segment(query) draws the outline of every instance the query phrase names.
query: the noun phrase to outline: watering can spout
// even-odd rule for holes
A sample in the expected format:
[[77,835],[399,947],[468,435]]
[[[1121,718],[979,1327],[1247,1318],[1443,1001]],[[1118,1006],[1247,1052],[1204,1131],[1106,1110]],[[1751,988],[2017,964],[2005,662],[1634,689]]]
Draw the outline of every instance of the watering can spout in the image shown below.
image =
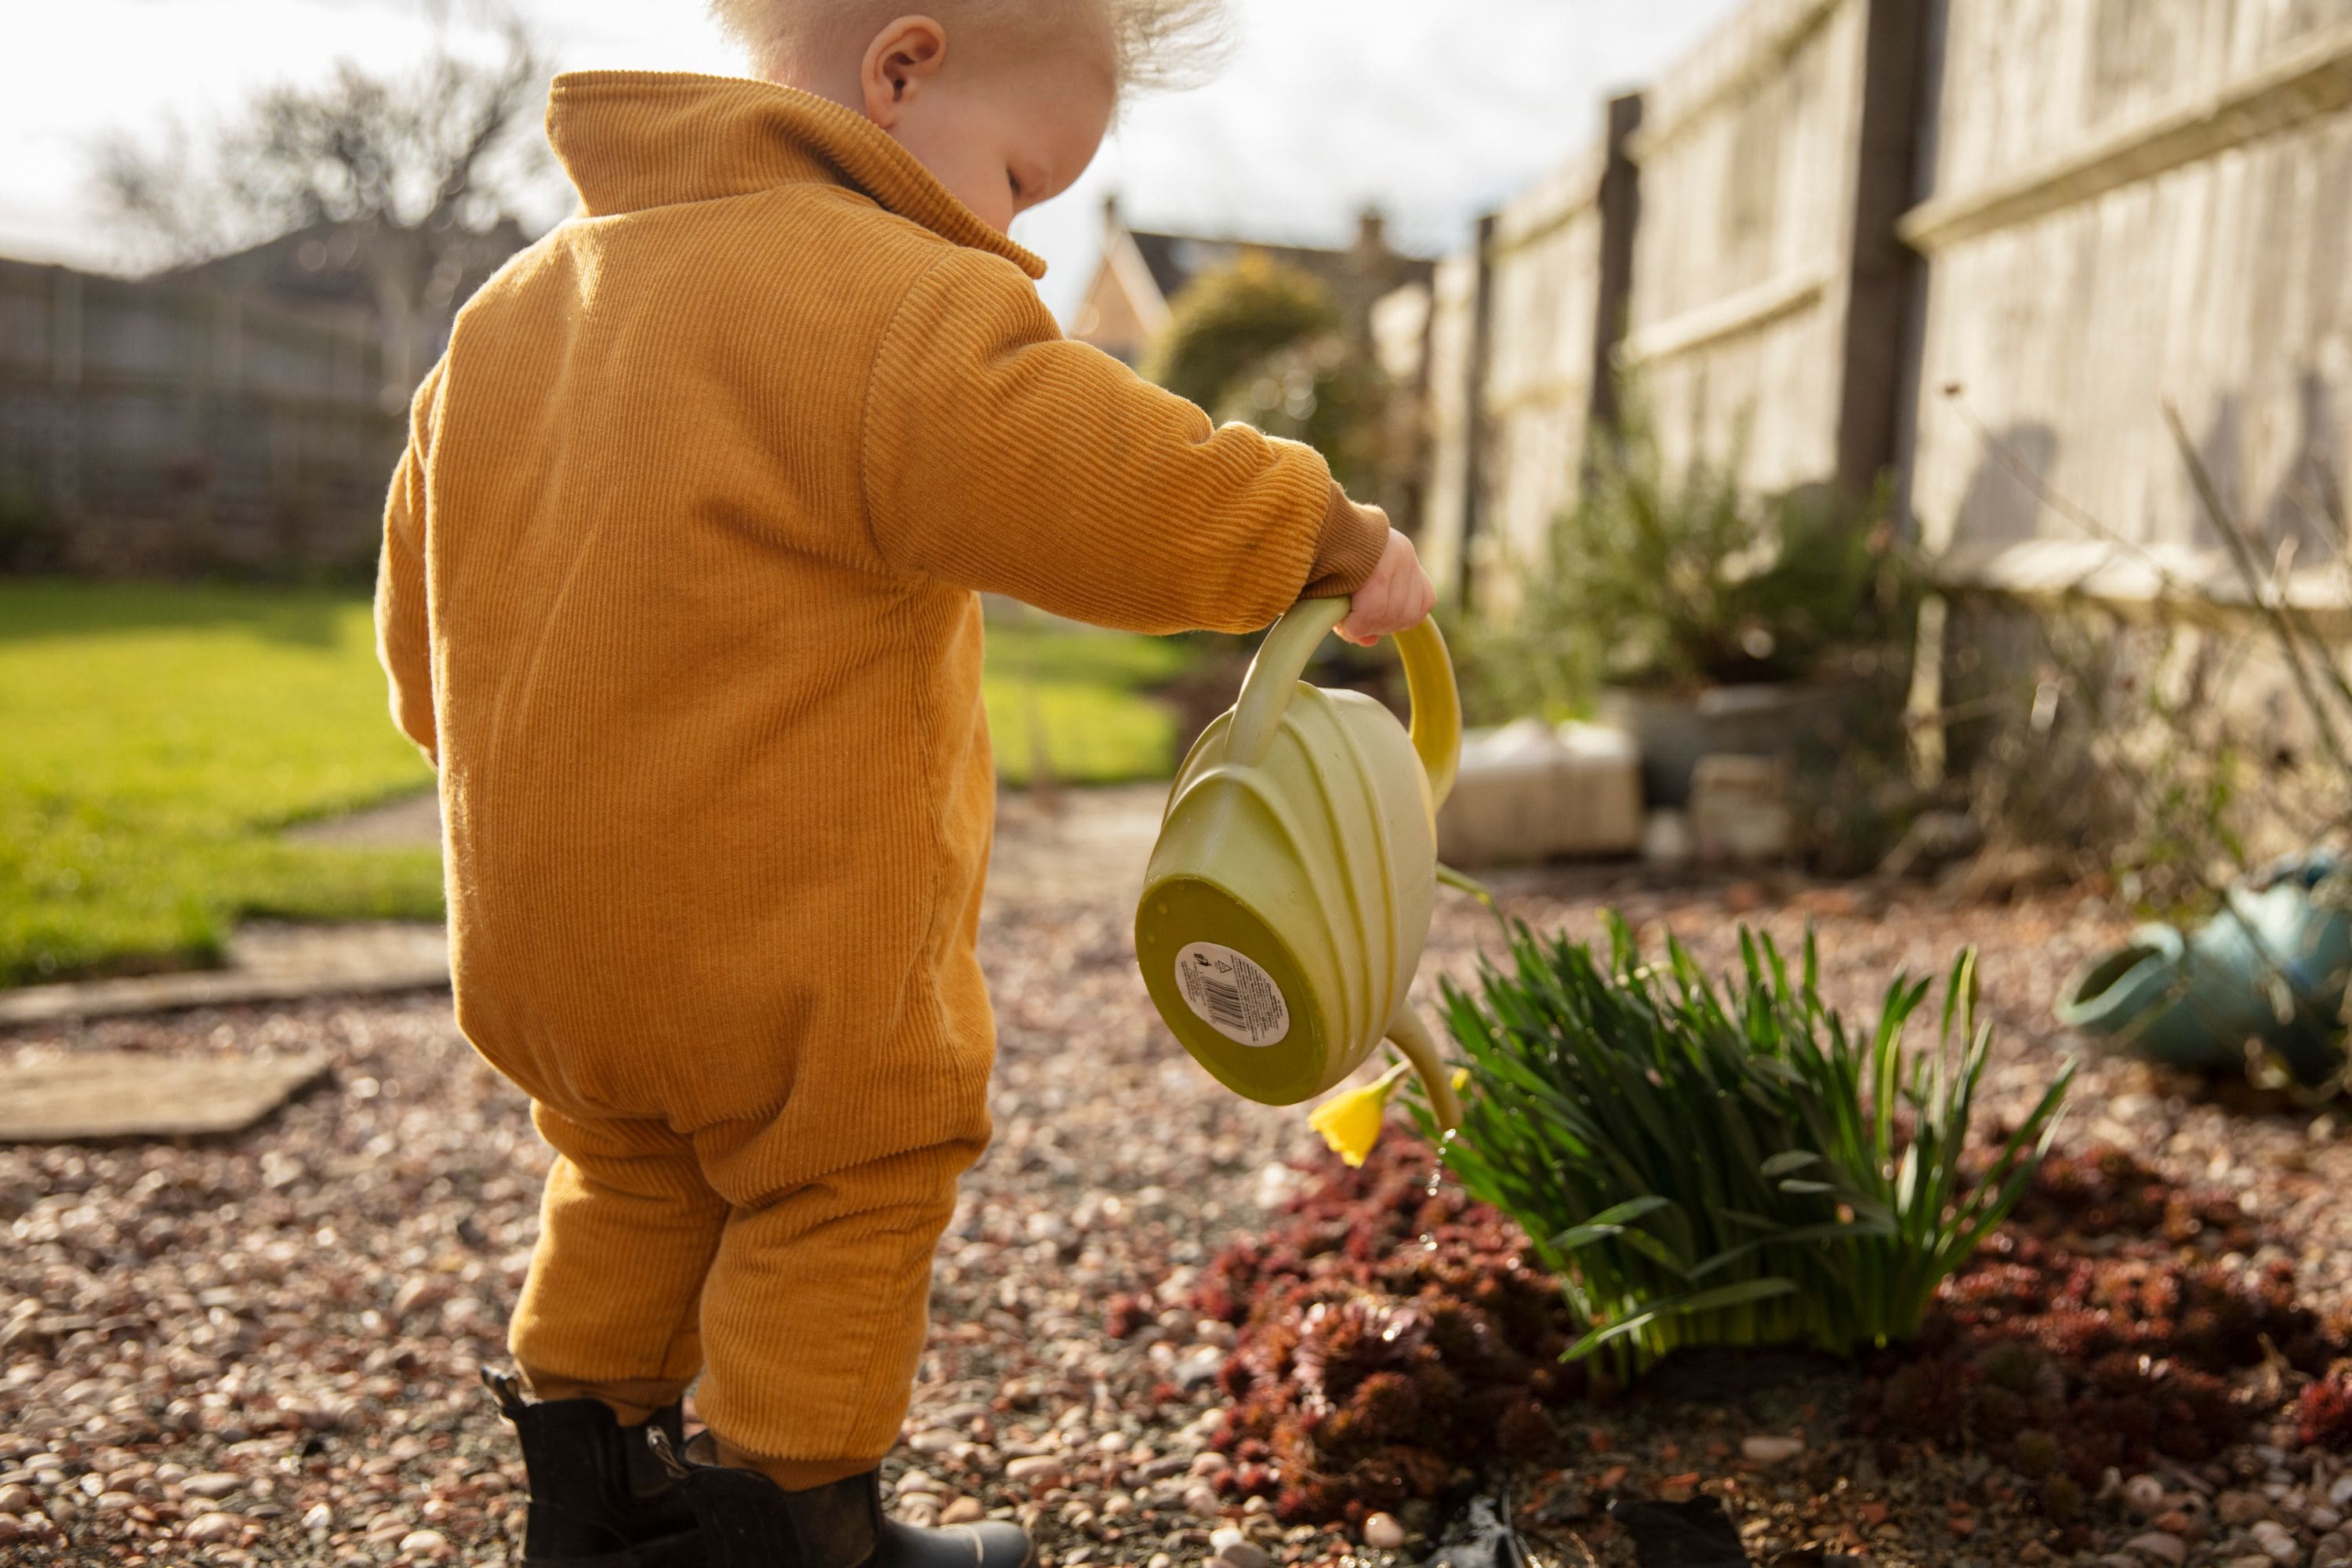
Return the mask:
[[1137,956],[1157,1008],[1189,1052],[1230,1089],[1267,1104],[1294,1104],[1335,1087],[1388,1039],[1422,1077],[1435,1120],[1451,1131],[1460,1112],[1437,1042],[1407,997],[1427,933],[1436,878],[1434,816],[1455,779],[1461,743],[1460,700],[1442,635],[1428,619],[1395,635],[1412,703],[1410,731],[1379,703],[1356,692],[1323,690],[1300,679],[1311,652],[1347,614],[1345,599],[1303,601],[1268,631],[1232,710],[1211,724],[1178,772],[1137,914]]

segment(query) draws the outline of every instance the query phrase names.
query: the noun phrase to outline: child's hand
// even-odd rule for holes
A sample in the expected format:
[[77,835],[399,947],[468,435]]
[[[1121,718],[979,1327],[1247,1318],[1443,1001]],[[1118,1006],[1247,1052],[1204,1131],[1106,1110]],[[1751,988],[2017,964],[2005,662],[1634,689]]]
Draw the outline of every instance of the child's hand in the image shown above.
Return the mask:
[[1413,546],[1405,535],[1391,528],[1382,553],[1371,574],[1352,595],[1349,611],[1335,629],[1340,637],[1360,646],[1372,646],[1380,637],[1400,631],[1418,623],[1429,613],[1435,600],[1433,585],[1419,563]]

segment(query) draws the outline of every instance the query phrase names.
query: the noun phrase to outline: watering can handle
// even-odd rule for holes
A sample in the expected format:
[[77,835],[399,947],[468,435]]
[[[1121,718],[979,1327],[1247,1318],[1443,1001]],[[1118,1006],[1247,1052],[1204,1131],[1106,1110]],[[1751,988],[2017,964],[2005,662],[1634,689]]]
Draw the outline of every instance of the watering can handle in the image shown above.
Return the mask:
[[[1349,605],[1347,598],[1318,598],[1299,602],[1270,628],[1245,676],[1234,711],[1227,754],[1248,764],[1261,763],[1314,647],[1344,618]],[[1453,785],[1459,765],[1462,734],[1459,695],[1444,642],[1433,620],[1426,618],[1393,635],[1404,668],[1411,707],[1410,737],[1427,776],[1433,812],[1443,804]]]

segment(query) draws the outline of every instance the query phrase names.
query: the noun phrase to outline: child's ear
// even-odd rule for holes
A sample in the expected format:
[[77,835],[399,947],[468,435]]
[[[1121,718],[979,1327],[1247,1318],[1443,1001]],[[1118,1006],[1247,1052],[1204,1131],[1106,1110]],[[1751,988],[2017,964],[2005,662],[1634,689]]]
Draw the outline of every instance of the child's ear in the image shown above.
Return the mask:
[[861,82],[866,116],[886,130],[893,126],[909,103],[942,67],[947,46],[944,26],[931,17],[918,15],[900,17],[886,26],[870,43],[863,63]]

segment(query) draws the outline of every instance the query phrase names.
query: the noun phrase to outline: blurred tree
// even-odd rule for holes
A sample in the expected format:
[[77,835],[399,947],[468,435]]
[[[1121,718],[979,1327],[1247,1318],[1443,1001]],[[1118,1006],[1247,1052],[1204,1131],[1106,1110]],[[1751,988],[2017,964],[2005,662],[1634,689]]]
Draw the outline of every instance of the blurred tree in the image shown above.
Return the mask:
[[403,76],[377,76],[345,59],[324,85],[269,88],[208,135],[192,135],[174,123],[153,143],[121,133],[100,146],[94,170],[100,200],[119,226],[157,261],[174,267],[226,256],[289,233],[330,226],[352,237],[353,264],[363,269],[374,298],[394,382],[404,387],[420,378],[461,283],[492,228],[516,222],[549,164],[535,110],[543,97],[547,68],[520,20],[507,11],[490,21],[503,54],[486,62],[454,53],[444,37],[426,61]]
[[1363,345],[1350,342],[1343,311],[1324,280],[1246,250],[1230,265],[1201,275],[1172,302],[1172,321],[1144,360],[1144,375],[1199,404],[1219,419],[1246,422],[1274,435],[1304,442],[1321,452],[1344,487],[1367,498],[1377,489],[1372,450],[1385,389]]

